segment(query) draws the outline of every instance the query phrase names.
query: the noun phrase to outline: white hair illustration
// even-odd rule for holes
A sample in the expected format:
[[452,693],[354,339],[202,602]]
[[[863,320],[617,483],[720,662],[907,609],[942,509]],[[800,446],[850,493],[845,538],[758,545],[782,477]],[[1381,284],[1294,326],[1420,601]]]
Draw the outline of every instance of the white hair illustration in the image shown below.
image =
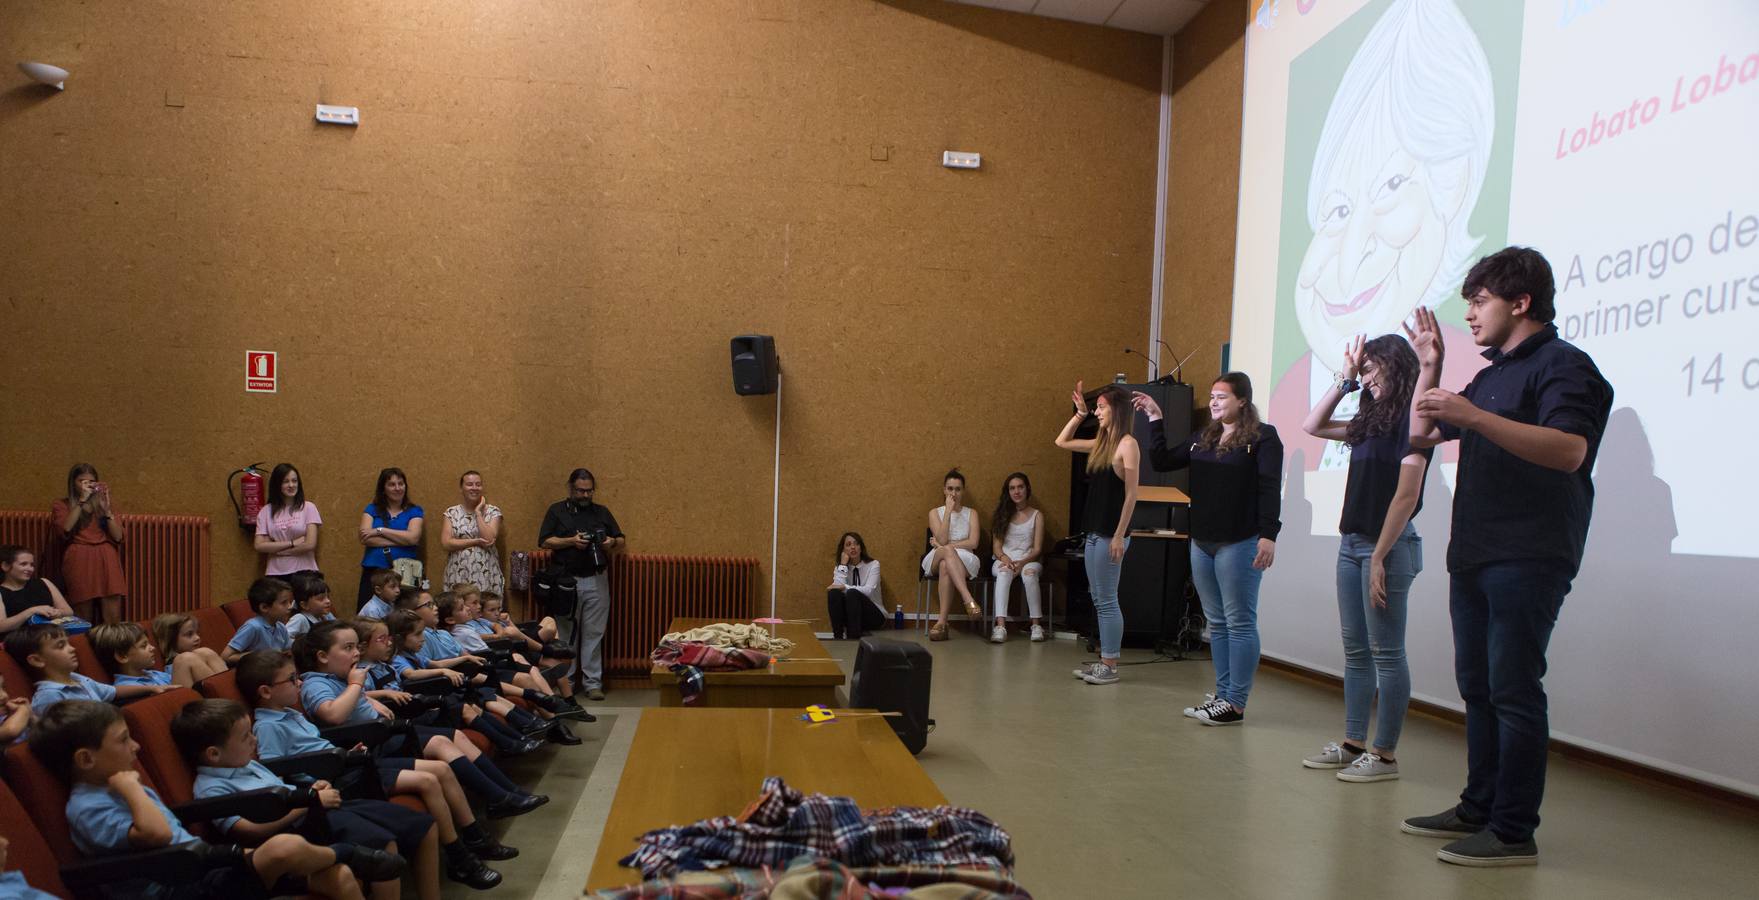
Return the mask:
[[1436,196],[1461,196],[1459,208],[1449,219],[1446,243],[1436,275],[1422,293],[1420,303],[1430,307],[1448,298],[1456,288],[1484,238],[1470,234],[1469,219],[1483,184],[1494,135],[1495,103],[1490,68],[1477,36],[1451,0],[1396,0],[1375,24],[1345,71],[1328,111],[1318,143],[1310,179],[1307,206],[1310,227],[1319,230],[1322,199],[1335,173],[1363,166],[1374,172],[1397,147],[1427,166]]

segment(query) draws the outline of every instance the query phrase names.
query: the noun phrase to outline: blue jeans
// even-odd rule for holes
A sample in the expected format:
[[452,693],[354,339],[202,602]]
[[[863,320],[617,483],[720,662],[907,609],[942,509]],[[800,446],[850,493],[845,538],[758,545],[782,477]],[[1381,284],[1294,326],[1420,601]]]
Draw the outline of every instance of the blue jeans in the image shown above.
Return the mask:
[[1341,537],[1336,573],[1340,623],[1345,656],[1345,739],[1366,746],[1369,709],[1373,705],[1378,681],[1379,701],[1374,747],[1395,750],[1411,693],[1411,680],[1405,652],[1408,594],[1415,577],[1422,570],[1422,543],[1414,527],[1409,523],[1391,547],[1385,561],[1386,595],[1384,608],[1375,607],[1371,599],[1371,563],[1376,540],[1365,535],[1347,534]]
[[[1097,621],[1101,659],[1117,659],[1120,653],[1124,622],[1118,598],[1118,587],[1123,561],[1112,562],[1109,555],[1110,537],[1089,533],[1084,549],[1084,565]],[[1130,540],[1127,536],[1124,543],[1127,551]]]
[[1546,670],[1546,648],[1573,575],[1568,566],[1552,560],[1511,560],[1451,574],[1450,609],[1454,635],[1456,680],[1466,708],[1468,779],[1457,813],[1467,821],[1484,822],[1504,842],[1526,841],[1536,831],[1544,787],[1549,732],[1547,699],[1541,682]]
[[1216,673],[1216,696],[1241,709],[1245,708],[1260,657],[1260,641],[1256,621],[1256,610],[1262,571],[1252,567],[1259,538],[1253,537],[1236,543],[1224,545],[1211,556],[1194,539],[1190,544],[1192,578],[1199,595],[1210,630],[1213,665]]

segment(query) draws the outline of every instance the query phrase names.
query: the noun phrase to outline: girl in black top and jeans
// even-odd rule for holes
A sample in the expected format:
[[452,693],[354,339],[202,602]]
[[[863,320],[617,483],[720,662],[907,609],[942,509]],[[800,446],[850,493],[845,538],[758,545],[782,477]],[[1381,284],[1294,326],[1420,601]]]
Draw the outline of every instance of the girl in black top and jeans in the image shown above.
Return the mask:
[[[1419,368],[1417,356],[1405,339],[1391,333],[1365,343],[1360,336],[1347,347],[1339,377],[1304,420],[1303,429],[1315,437],[1343,441],[1350,446],[1349,468],[1339,529],[1341,537],[1337,565],[1337,595],[1344,648],[1345,726],[1342,742],[1329,742],[1302,764],[1313,769],[1342,769],[1336,777],[1345,782],[1370,782],[1399,778],[1394,754],[1411,690],[1405,647],[1408,593],[1422,566],[1422,543],[1410,521],[1418,511],[1431,450],[1412,448],[1409,432],[1409,405]],[[1352,418],[1341,420],[1332,418],[1344,396],[1361,389],[1361,404]],[[1368,718],[1378,687],[1379,703],[1372,753],[1367,743]]]
[[[1209,396],[1210,423],[1196,435],[1169,448],[1164,423],[1151,429],[1151,461],[1157,471],[1190,467],[1190,551],[1192,574],[1209,626],[1217,684],[1214,696],[1183,711],[1205,725],[1232,725],[1241,723],[1261,650],[1255,615],[1261,574],[1274,562],[1275,540],[1279,532],[1282,445],[1274,427],[1261,422],[1253,402],[1250,379],[1235,371],[1215,380]],[[1147,413],[1151,422],[1161,421],[1162,412],[1151,398],[1139,392],[1132,398],[1137,408]]]

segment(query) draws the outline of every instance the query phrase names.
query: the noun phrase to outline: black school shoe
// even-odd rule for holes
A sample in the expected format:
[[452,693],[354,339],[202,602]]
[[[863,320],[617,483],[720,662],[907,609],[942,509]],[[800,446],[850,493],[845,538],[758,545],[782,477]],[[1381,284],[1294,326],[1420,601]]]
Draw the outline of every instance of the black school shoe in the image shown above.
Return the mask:
[[452,881],[463,884],[475,890],[489,890],[499,885],[502,880],[501,873],[487,866],[473,854],[466,850],[456,855],[449,853],[445,868],[446,877]]
[[363,846],[356,846],[348,867],[363,883],[394,881],[401,878],[407,870],[407,864],[405,858],[398,854]]
[[1470,867],[1500,867],[1536,865],[1538,860],[1537,844],[1533,839],[1512,843],[1503,842],[1492,830],[1486,829],[1477,833],[1445,845],[1437,853],[1437,858],[1446,863]]
[[558,641],[552,641],[544,645],[541,654],[544,658],[564,660],[574,660],[577,655],[574,649]]
[[583,743],[582,739],[572,733],[559,718],[550,721],[548,730],[544,738],[550,742],[566,746],[575,746]]
[[484,833],[479,839],[464,838],[465,845],[479,860],[492,861],[500,861],[509,860],[517,857],[519,852],[516,848],[502,844]]
[[507,818],[522,815],[533,811],[546,804],[549,800],[548,796],[523,793],[510,794],[502,800],[489,804],[486,808],[487,816],[491,819]]

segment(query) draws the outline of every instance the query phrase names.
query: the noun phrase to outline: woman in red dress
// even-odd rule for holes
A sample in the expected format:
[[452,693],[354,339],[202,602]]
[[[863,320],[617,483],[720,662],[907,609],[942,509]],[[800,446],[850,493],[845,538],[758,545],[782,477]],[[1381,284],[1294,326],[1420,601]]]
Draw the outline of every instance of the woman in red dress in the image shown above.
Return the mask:
[[[101,481],[93,465],[82,463],[72,467],[68,473],[66,497],[56,500],[52,507],[52,519],[66,543],[61,572],[67,599],[77,614],[89,621],[122,622],[121,606],[126,586],[120,551],[124,533],[119,514],[114,511],[108,485]],[[95,600],[102,619],[92,615]]]

